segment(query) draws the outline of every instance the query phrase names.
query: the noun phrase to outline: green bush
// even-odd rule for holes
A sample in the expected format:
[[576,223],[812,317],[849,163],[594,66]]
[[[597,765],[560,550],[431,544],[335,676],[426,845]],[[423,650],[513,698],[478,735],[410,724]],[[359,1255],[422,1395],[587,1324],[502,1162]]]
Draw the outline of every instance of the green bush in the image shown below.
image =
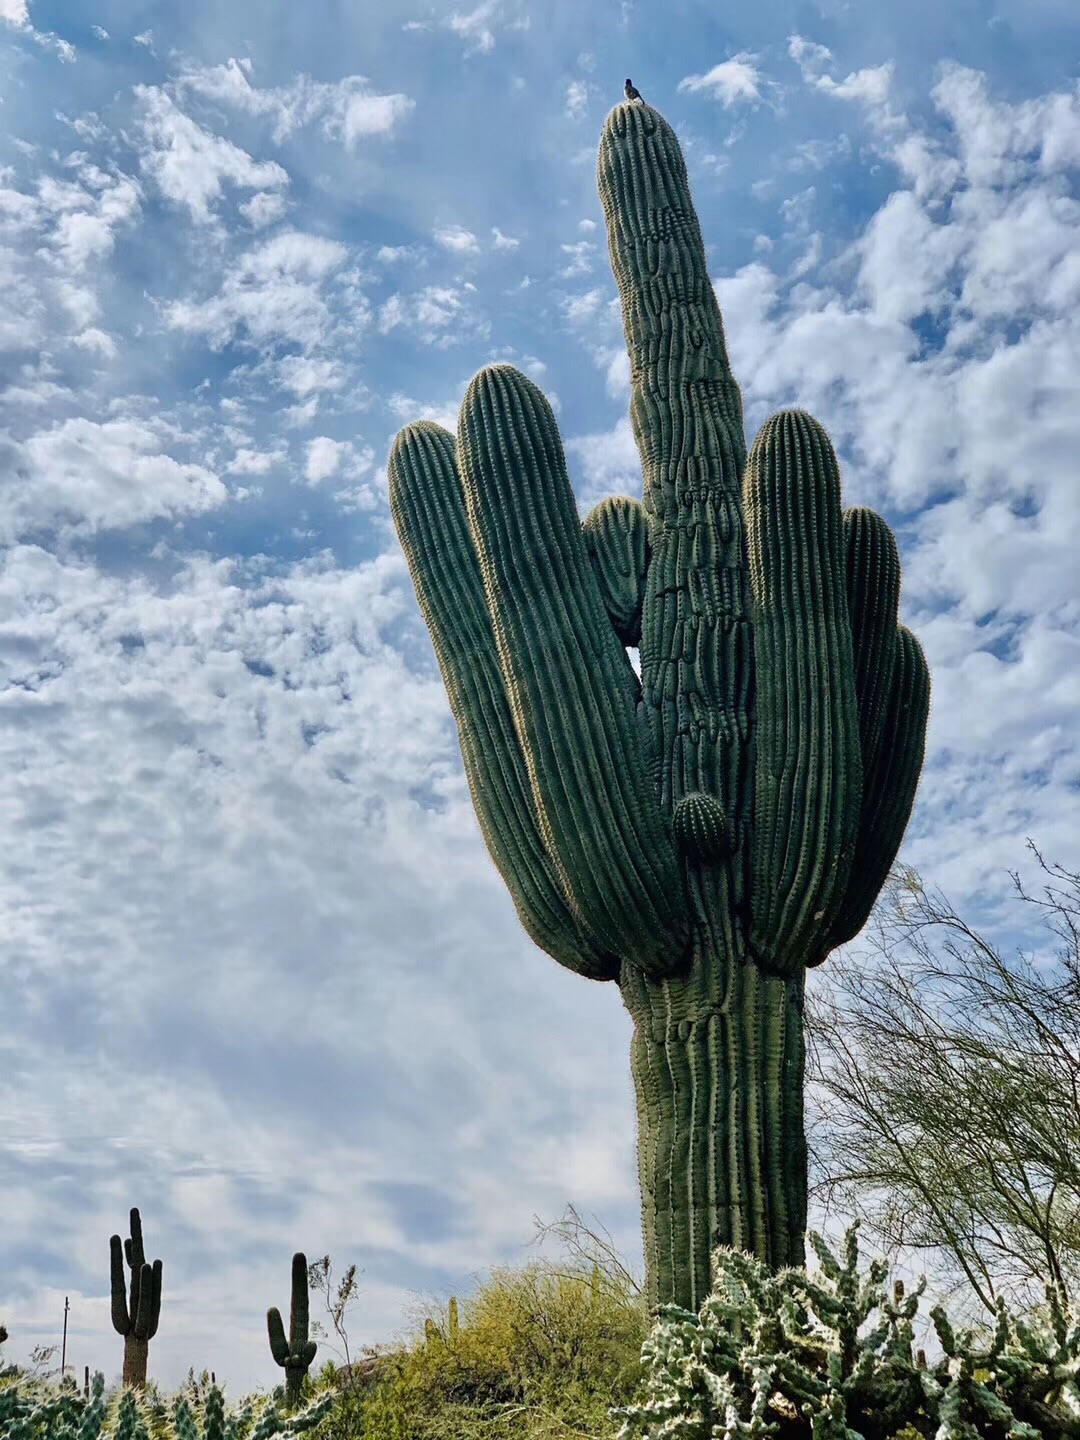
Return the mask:
[[456,1335],[443,1330],[391,1358],[363,1404],[362,1440],[503,1440],[541,1440],[609,1436],[611,1428],[608,1412],[613,1400],[629,1399],[641,1377],[640,1351],[649,1327],[643,1305],[628,1284],[579,1266],[561,1269],[548,1262],[538,1262],[518,1271],[499,1269],[462,1308]]

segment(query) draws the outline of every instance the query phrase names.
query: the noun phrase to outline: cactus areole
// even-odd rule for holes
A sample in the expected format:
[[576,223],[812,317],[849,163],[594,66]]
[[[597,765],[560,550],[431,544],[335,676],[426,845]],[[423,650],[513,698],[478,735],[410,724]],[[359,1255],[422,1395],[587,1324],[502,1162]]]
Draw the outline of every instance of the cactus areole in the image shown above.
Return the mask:
[[[863,926],[898,849],[912,808],[924,747],[930,681],[919,642],[898,622],[899,562],[889,527],[871,510],[842,510],[837,460],[823,427],[797,409],[767,420],[747,457],[740,392],[730,372],[723,329],[676,135],[654,108],[635,102],[612,110],[599,142],[599,184],[630,359],[632,424],[644,471],[643,500],[605,499],[580,523],[552,410],[538,388],[509,365],[488,366],[469,384],[455,436],[423,419],[398,434],[388,463],[392,511],[457,722],[466,775],[485,840],[531,938],[562,965],[592,980],[617,982],[630,1015],[648,1301],[697,1309],[710,1290],[710,1252],[726,1243],[776,1266],[802,1263],[807,1187],[803,1109],[805,972]],[[639,647],[640,681],[625,647]]]
[[[120,1235],[110,1237],[111,1267],[111,1313],[114,1329],[125,1338],[122,1383],[142,1388],[146,1383],[149,1341],[157,1332],[161,1306],[162,1262],[159,1258],[151,1264],[146,1263],[139,1210],[133,1207],[130,1212],[131,1237],[121,1242]],[[124,1257],[131,1271],[129,1298],[125,1294]]]

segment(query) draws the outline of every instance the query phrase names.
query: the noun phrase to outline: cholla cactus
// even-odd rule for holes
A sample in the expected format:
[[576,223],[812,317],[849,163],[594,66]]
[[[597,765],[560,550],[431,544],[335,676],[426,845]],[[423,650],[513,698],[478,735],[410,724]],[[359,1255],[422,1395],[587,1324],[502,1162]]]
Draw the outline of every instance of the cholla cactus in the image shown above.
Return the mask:
[[[899,846],[912,806],[923,753],[930,684],[919,642],[897,622],[900,568],[890,528],[870,510],[842,510],[838,464],[824,429],[800,410],[767,420],[747,458],[741,406],[677,137],[654,108],[634,102],[611,112],[600,140],[599,183],[630,358],[631,418],[644,470],[644,500],[606,499],[581,524],[552,410],[537,387],[507,364],[483,369],[468,386],[455,437],[427,420],[405,427],[388,461],[392,511],[449,695],[479,825],[529,936],[560,963],[587,979],[617,982],[632,1019],[647,1300],[697,1306],[709,1291],[709,1256],[718,1242],[740,1247],[774,1266],[802,1263],[807,1189],[803,1110],[805,970],[861,929]],[[639,647],[640,681],[626,653]]]
[[267,1310],[267,1321],[271,1351],[275,1361],[286,1370],[285,1402],[288,1408],[294,1408],[299,1402],[302,1383],[316,1354],[317,1344],[308,1338],[309,1320],[308,1271],[304,1252],[297,1252],[293,1256],[289,1339],[286,1341],[281,1315],[276,1306]]
[[[120,1235],[113,1235],[110,1240],[111,1264],[111,1313],[114,1329],[125,1338],[122,1384],[143,1388],[146,1383],[149,1341],[157,1332],[161,1306],[162,1262],[159,1258],[151,1264],[146,1263],[139,1210],[133,1207],[130,1212],[131,1237],[124,1240],[122,1251]],[[125,1256],[131,1272],[129,1303],[125,1297],[124,1262]]]
[[114,1406],[104,1399],[104,1374],[95,1372],[89,1398],[63,1390],[59,1395],[49,1392],[43,1384],[21,1383],[0,1390],[0,1440],[150,1440],[151,1435],[177,1440],[266,1440],[278,1434],[288,1440],[318,1425],[333,1408],[333,1395],[325,1395],[302,1412],[284,1418],[272,1402],[251,1400],[231,1413],[226,1413],[222,1389],[212,1383],[198,1417],[183,1394],[173,1400],[170,1427],[163,1402],[149,1403],[144,1393],[125,1387]]
[[980,1435],[1028,1440],[1080,1436],[1080,1324],[1069,1325],[1057,1297],[1051,1297],[1049,1327],[1021,1323],[1001,1305],[991,1341],[978,1345],[970,1331],[955,1334],[940,1306],[931,1311],[944,1356],[932,1367],[913,1346],[913,1323],[925,1280],[907,1297],[899,1281],[887,1292],[885,1264],[874,1260],[865,1274],[859,1273],[855,1226],[846,1235],[843,1258],[839,1260],[817,1235],[810,1236],[822,1268],[813,1278],[797,1268],[772,1273],[754,1257],[725,1248],[715,1252],[716,1287],[697,1313],[667,1305],[641,1352],[647,1371],[642,1400],[609,1412],[622,1423],[616,1440],[654,1440],[757,1440],[769,1436],[811,1437],[815,1440],[888,1440],[903,1429],[938,1440],[976,1440]]

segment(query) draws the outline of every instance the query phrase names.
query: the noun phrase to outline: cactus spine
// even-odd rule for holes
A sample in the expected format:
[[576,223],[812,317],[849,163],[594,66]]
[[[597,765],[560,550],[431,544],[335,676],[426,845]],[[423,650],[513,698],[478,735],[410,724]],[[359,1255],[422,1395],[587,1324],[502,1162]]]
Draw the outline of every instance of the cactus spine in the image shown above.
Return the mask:
[[316,1354],[317,1344],[308,1338],[309,1320],[308,1272],[306,1258],[302,1251],[293,1255],[289,1338],[286,1342],[281,1315],[276,1306],[267,1310],[267,1322],[270,1346],[274,1360],[286,1371],[285,1402],[288,1409],[295,1409],[299,1403],[302,1383]]
[[[130,1212],[131,1237],[125,1239],[122,1248],[120,1235],[110,1237],[111,1267],[111,1313],[114,1329],[125,1338],[122,1383],[143,1388],[146,1382],[149,1340],[157,1333],[161,1302],[162,1260],[156,1259],[152,1264],[146,1263],[139,1210],[133,1207]],[[124,1257],[131,1271],[129,1299],[125,1295]]]
[[[720,1243],[751,1252],[772,1266],[802,1264],[807,1188],[803,1108],[805,971],[863,926],[908,824],[921,764],[929,699],[928,669],[917,641],[897,623],[899,564],[889,527],[869,510],[842,511],[838,463],[825,430],[799,410],[767,420],[747,457],[741,407],[677,137],[656,110],[636,102],[613,109],[601,134],[598,179],[630,358],[631,420],[644,471],[643,500],[605,499],[580,523],[555,419],[541,391],[509,365],[487,366],[469,384],[455,437],[427,420],[404,428],[389,459],[390,503],[457,724],[464,765],[482,832],[529,936],[561,964],[588,979],[617,982],[634,1024],[632,1047],[648,1300],[696,1310],[710,1290],[710,1255]],[[624,647],[640,648],[640,682]]]

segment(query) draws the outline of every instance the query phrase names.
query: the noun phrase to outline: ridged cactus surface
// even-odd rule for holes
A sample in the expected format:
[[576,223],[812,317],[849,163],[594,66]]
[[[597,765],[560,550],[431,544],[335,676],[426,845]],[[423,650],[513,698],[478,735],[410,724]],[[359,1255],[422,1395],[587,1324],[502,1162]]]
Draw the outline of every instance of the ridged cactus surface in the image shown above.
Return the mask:
[[[747,457],[741,406],[677,137],[656,110],[637,102],[616,107],[601,134],[598,180],[630,359],[632,424],[643,467],[643,499],[607,498],[580,522],[552,409],[535,385],[510,365],[490,365],[470,382],[455,435],[422,420],[398,435],[389,461],[391,507],[456,719],[466,774],[483,834],[529,936],[564,966],[590,979],[616,981],[634,1023],[631,1059],[638,1109],[638,1155],[649,1301],[696,1308],[710,1289],[709,1254],[723,1242],[778,1265],[802,1262],[806,1203],[802,1014],[805,971],[863,926],[904,834],[921,766],[930,687],[919,643],[898,624],[899,564],[889,527],[869,510],[842,510],[837,458],[822,426],[797,409],[767,420]],[[625,647],[639,647],[640,678]]]
[[277,1307],[270,1307],[266,1313],[270,1347],[274,1360],[286,1371],[285,1401],[287,1408],[294,1409],[299,1403],[303,1379],[308,1371],[317,1351],[317,1343],[309,1338],[309,1299],[307,1262],[304,1252],[298,1252],[293,1255],[289,1337],[286,1341],[281,1315]]
[[[124,1385],[145,1386],[147,1369],[149,1340],[156,1334],[160,1315],[162,1280],[162,1262],[159,1258],[151,1264],[146,1262],[139,1209],[133,1207],[130,1212],[131,1236],[122,1242],[119,1234],[110,1237],[111,1279],[111,1316],[114,1327],[125,1339],[122,1381]],[[124,1258],[131,1270],[130,1295],[125,1295]]]

